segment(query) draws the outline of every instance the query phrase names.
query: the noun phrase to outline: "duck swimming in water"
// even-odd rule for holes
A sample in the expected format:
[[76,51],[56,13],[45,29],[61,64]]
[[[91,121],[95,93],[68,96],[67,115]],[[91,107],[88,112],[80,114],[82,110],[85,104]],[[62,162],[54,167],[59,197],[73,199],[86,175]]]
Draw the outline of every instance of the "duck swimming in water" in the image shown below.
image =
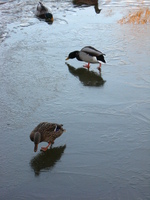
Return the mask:
[[88,64],[83,66],[86,67],[89,71],[90,66],[90,63],[99,63],[98,69],[100,72],[101,68],[101,63],[106,63],[105,58],[104,60],[104,55],[106,54],[104,54],[100,51],[94,48],[94,47],[88,46],[86,46],[79,51],[74,51],[70,53],[66,59],[66,60],[70,59],[74,59],[75,58],[80,61],[84,61],[89,63]]
[[37,6],[37,9],[35,15],[36,13],[36,16],[42,19],[45,19],[46,22],[52,23],[53,21],[53,15],[49,12],[48,8],[44,6],[40,1]]
[[48,142],[48,145],[45,147],[41,147],[42,152],[43,151],[46,151],[50,145],[54,144],[54,140],[62,135],[65,130],[65,129],[62,128],[63,125],[61,124],[52,123],[46,122],[42,122],[31,132],[30,137],[31,141],[33,141],[35,146],[34,147],[34,152],[36,152],[38,148],[38,144],[41,142]]

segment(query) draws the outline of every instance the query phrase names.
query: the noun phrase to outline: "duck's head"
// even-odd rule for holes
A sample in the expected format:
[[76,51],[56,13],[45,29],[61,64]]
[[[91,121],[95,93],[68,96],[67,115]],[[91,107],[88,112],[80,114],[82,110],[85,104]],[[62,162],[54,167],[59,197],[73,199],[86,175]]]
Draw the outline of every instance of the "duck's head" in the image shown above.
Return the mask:
[[71,59],[72,59],[76,58],[79,51],[74,51],[70,53],[66,59],[66,60]]
[[54,19],[53,20],[53,15],[50,13],[46,13],[45,16],[45,21],[49,23],[53,23]]
[[34,134],[34,146],[35,144],[34,148],[34,152],[36,152],[38,148],[38,144],[40,143],[41,139],[41,133],[37,132]]

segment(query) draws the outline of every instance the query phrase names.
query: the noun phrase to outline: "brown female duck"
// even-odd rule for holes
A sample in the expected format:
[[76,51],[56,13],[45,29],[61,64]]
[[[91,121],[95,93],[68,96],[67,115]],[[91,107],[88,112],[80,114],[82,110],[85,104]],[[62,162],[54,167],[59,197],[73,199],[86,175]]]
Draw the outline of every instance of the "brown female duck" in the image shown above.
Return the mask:
[[53,144],[55,139],[61,136],[65,130],[65,129],[62,128],[63,125],[61,124],[51,123],[45,122],[41,122],[37,127],[36,126],[32,132],[31,131],[30,137],[31,141],[33,141],[35,146],[34,147],[34,152],[36,152],[38,148],[38,144],[41,142],[48,142],[48,145],[45,147],[41,147],[42,152],[47,150],[49,146]]

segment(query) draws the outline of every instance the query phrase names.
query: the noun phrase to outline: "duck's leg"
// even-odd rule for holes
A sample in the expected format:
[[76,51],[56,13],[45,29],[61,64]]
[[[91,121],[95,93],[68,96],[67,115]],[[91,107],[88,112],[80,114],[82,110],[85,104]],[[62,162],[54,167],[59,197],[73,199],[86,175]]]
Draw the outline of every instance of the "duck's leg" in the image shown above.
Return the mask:
[[90,63],[87,64],[83,66],[89,70],[90,66]]
[[55,142],[51,143],[50,148],[51,149],[53,144],[55,144],[53,143]]
[[101,71],[101,62],[97,68],[99,71],[100,73]]
[[51,143],[50,141],[46,147],[41,147],[41,151],[46,151],[51,144]]

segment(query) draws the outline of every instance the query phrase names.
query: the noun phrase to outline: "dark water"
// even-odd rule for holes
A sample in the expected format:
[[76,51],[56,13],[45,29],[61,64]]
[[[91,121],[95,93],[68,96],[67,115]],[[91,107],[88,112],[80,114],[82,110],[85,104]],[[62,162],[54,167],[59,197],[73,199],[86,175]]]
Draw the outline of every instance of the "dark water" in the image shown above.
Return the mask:
[[[126,199],[133,200],[141,199],[146,200],[150,199],[150,100],[150,40],[149,36],[150,30],[149,24],[141,25],[126,24],[121,26],[117,21],[130,11],[143,7],[150,6],[149,1],[99,1],[100,14],[96,14],[94,7],[82,7],[74,6],[71,1],[45,1],[46,5],[50,7],[54,15],[54,23],[50,25],[35,18],[34,13],[37,1],[1,1],[0,8],[0,14],[1,18],[0,27],[1,42],[0,53],[1,60],[0,65],[0,128],[0,158],[1,162],[0,169],[0,199],[100,199],[107,200]],[[62,123],[67,131],[55,141],[53,148],[44,153],[40,152],[40,147],[47,144],[40,144],[37,154],[33,152],[33,144],[29,139],[29,135],[35,126],[42,121],[46,121]],[[85,45],[91,45],[105,53],[107,64],[102,66],[101,76],[98,72],[97,65],[92,64],[89,72],[82,67],[84,63],[74,60],[64,61],[70,51],[81,49]]]

